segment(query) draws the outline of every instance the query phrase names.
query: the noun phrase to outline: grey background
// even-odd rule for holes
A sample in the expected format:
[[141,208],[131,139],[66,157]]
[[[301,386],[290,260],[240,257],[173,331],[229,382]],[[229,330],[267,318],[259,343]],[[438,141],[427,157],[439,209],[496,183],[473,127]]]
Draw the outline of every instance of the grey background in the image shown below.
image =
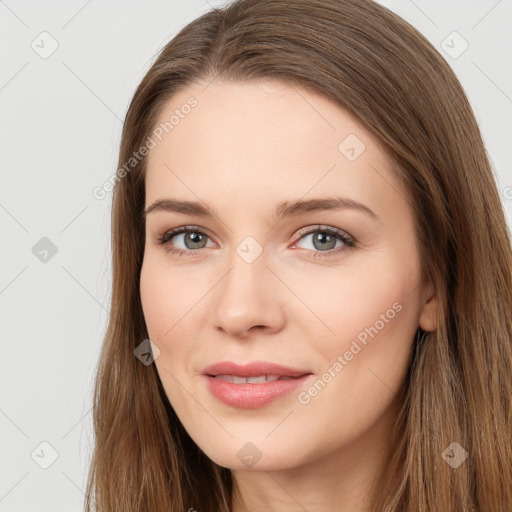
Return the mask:
[[[162,46],[184,25],[210,8],[225,3],[211,0],[135,1],[0,1],[0,156],[2,186],[0,190],[1,261],[0,266],[0,512],[57,511],[81,511],[92,443],[90,404],[94,371],[107,321],[110,286],[110,193],[101,201],[92,196],[93,189],[103,184],[116,169],[122,120],[133,92]],[[510,224],[512,217],[512,63],[512,2],[506,0],[450,1],[404,0],[381,2],[418,28],[441,52],[457,74],[467,92],[484,135]],[[469,48],[460,55],[466,40]],[[49,56],[52,45],[59,47]]]

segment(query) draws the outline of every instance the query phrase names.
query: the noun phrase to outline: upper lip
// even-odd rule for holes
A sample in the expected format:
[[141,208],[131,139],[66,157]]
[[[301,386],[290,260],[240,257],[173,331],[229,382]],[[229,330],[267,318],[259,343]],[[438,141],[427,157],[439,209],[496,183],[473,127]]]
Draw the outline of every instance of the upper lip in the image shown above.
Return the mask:
[[271,375],[297,377],[312,373],[306,370],[303,370],[263,361],[259,361],[241,365],[231,361],[223,361],[209,366],[204,369],[202,373],[206,375],[214,376],[219,375],[229,375],[243,377],[255,377],[265,375]]

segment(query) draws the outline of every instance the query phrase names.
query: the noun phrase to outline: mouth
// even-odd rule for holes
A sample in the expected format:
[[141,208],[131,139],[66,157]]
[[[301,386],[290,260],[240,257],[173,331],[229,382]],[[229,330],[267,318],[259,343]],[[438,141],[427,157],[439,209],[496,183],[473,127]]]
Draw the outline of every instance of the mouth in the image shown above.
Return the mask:
[[244,383],[247,381],[228,380],[241,378],[248,379],[259,379],[254,383],[269,382],[282,379],[301,377],[312,372],[266,361],[258,361],[242,364],[235,363],[234,361],[222,361],[209,366],[203,370],[202,374],[216,378],[221,378],[230,382],[235,382]]
[[265,406],[294,392],[311,380],[313,376],[313,372],[288,367],[268,362],[255,362],[243,365],[227,361],[210,366],[203,371],[202,377],[207,388],[214,397],[229,406],[244,409],[253,409]]
[[274,382],[278,380],[290,380],[300,378],[296,377],[277,375],[265,375],[250,377],[246,377],[235,375],[207,375],[209,376],[223,381],[232,383],[237,384],[260,384],[268,382]]

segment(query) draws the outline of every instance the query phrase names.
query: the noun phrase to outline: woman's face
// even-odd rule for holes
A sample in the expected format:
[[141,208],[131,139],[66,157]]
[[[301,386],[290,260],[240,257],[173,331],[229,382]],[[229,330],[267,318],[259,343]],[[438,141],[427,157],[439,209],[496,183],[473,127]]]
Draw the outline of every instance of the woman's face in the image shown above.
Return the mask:
[[[173,97],[162,113],[150,143],[146,179],[146,243],[140,283],[143,309],[150,339],[158,348],[155,364],[172,407],[196,444],[217,464],[234,469],[293,469],[333,455],[354,463],[361,449],[370,454],[387,442],[397,410],[397,395],[405,378],[415,333],[420,325],[425,330],[435,329],[433,287],[421,284],[420,261],[411,208],[404,191],[392,173],[387,155],[374,137],[355,118],[325,98],[275,81],[260,81],[252,84],[217,82],[192,86]],[[189,231],[166,236],[164,245],[157,241],[171,230],[186,227]],[[265,377],[247,383],[243,376],[272,375],[267,383]],[[280,368],[264,367],[268,362],[297,371],[292,375]],[[207,368],[228,361],[240,367]],[[252,373],[242,367],[253,363]]]

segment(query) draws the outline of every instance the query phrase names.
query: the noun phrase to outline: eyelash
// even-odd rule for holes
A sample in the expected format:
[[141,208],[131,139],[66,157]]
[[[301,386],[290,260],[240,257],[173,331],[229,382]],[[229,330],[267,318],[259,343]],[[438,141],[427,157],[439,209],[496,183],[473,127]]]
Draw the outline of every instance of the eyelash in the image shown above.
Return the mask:
[[[314,258],[322,258],[331,256],[356,247],[356,240],[337,228],[326,226],[318,226],[313,229],[299,233],[299,240],[308,235],[315,233],[323,233],[334,237],[343,242],[344,246],[326,251],[305,250],[307,255],[310,255]],[[192,232],[202,234],[209,238],[207,234],[200,229],[192,226],[185,226],[169,230],[160,237],[157,237],[155,241],[157,245],[165,246],[169,242],[177,235],[183,233],[188,233]],[[188,256],[195,252],[199,252],[199,249],[189,249],[191,250],[176,249],[168,246],[165,251],[178,256]]]

